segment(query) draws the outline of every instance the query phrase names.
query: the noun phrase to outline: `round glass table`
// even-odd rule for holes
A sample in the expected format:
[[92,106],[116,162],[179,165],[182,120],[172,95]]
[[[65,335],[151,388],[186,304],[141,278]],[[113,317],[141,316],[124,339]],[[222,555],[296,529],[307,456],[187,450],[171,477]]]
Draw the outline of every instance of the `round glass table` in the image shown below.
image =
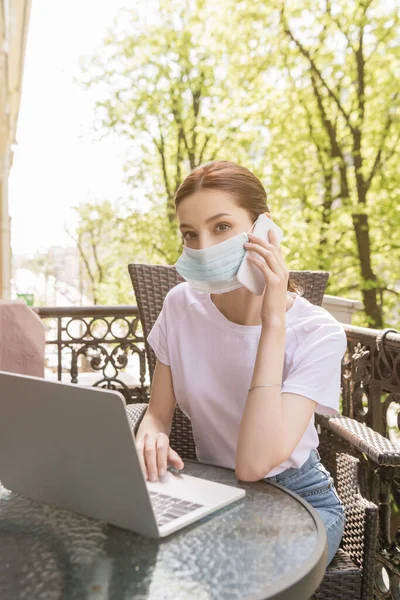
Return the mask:
[[278,485],[262,481],[251,483],[238,482],[233,471],[186,460],[184,473],[247,489],[244,498],[163,539],[157,540],[141,536],[84,516],[37,502],[19,494],[3,489],[0,493],[0,598],[18,600],[24,598],[39,600],[114,600],[148,599],[152,600],[271,599],[309,599],[322,581],[326,567],[326,532],[318,514],[308,503]]

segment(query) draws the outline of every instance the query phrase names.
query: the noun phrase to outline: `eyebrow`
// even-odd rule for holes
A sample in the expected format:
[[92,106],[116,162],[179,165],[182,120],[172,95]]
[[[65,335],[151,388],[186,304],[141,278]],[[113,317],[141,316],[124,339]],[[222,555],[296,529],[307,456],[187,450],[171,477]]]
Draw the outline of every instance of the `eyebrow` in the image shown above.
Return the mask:
[[[226,216],[233,216],[232,214],[228,213],[218,213],[218,214],[211,217],[206,220],[205,223],[207,224],[221,217]],[[191,226],[187,224],[182,223],[180,226],[180,229],[185,228],[190,228]]]

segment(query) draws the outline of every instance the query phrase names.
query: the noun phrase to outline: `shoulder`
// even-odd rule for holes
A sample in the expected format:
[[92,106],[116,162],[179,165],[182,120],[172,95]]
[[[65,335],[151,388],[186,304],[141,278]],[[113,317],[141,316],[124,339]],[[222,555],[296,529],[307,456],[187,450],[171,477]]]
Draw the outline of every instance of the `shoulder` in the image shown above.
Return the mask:
[[166,295],[164,301],[163,308],[167,310],[172,310],[182,312],[192,304],[196,302],[200,302],[204,301],[206,295],[204,293],[195,291],[187,282],[182,282],[170,289]]
[[298,304],[295,317],[290,323],[296,333],[298,344],[310,343],[317,344],[333,344],[337,346],[338,352],[344,354],[347,343],[347,337],[343,325],[332,315],[325,308],[313,304],[303,297],[299,296],[296,300]]

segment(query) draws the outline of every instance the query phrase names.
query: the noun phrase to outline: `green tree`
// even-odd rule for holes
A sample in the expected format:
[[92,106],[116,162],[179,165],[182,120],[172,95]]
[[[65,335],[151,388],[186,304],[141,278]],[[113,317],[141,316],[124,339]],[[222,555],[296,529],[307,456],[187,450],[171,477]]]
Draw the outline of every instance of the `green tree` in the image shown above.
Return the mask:
[[118,231],[118,216],[113,205],[108,201],[97,201],[89,200],[75,207],[78,217],[78,225],[74,232],[66,230],[77,246],[82,270],[86,275],[82,291],[92,299],[93,304],[106,303],[110,296],[110,283],[111,273],[115,266],[115,257],[116,241],[119,246]]
[[[400,135],[399,111],[400,87],[395,73],[400,69],[399,12],[395,4],[366,0],[323,2],[278,2],[280,32],[278,37],[280,50],[275,67],[279,69],[283,91],[278,111],[269,112],[272,127],[271,154],[279,148],[279,159],[274,160],[274,177],[278,176],[277,194],[283,178],[287,180],[277,162],[286,162],[291,174],[299,175],[298,185],[289,182],[290,198],[298,198],[308,224],[315,224],[310,229],[318,241],[318,254],[315,258],[318,268],[336,271],[343,283],[335,286],[342,293],[361,291],[368,323],[375,327],[382,327],[384,322],[384,294],[389,304],[389,295],[395,294],[396,273],[390,273],[386,266],[398,263],[398,245],[388,242],[400,220],[398,205],[399,180],[396,159]],[[343,269],[349,270],[343,281]],[[289,138],[294,142],[287,146]]]
[[[171,0],[156,0],[146,4],[153,16],[151,25],[143,16],[142,2],[128,19],[115,25],[98,55],[86,61],[83,81],[99,90],[99,128],[129,138],[135,158],[127,157],[126,173],[132,188],[132,197],[122,206],[117,229],[121,245],[127,248],[153,262],[174,263],[181,250],[172,201],[175,191],[188,171],[203,162],[217,158],[232,159],[252,169],[266,184],[272,215],[285,231],[284,252],[290,269],[328,269],[331,273],[329,293],[358,296],[365,302],[365,319],[359,323],[377,327],[389,322],[399,296],[396,288],[399,247],[392,235],[400,220],[398,203],[399,175],[395,159],[399,136],[398,81],[394,74],[399,71],[399,19],[395,4],[381,0],[323,0],[302,2],[275,0],[269,3],[223,0],[216,6],[209,0],[192,0],[176,3]],[[115,255],[123,256],[115,240]],[[140,208],[147,201],[147,211]]]
[[150,262],[156,264],[164,264],[170,260],[177,261],[179,249],[170,239],[160,244],[164,234],[166,217],[165,206],[153,206],[152,210],[144,213],[127,207],[123,202],[112,203],[107,200],[87,200],[75,208],[78,215],[78,224],[75,231],[67,231],[78,249],[82,272],[82,291],[95,304],[131,304],[133,300],[132,289],[127,272],[128,262]]
[[158,243],[159,253],[169,262],[175,258],[180,239],[177,230],[173,202],[175,193],[187,172],[202,163],[221,156],[243,162],[248,161],[253,132],[246,126],[253,116],[253,108],[244,101],[240,82],[241,76],[232,67],[230,58],[236,51],[236,40],[226,35],[226,24],[218,18],[220,8],[204,1],[175,3],[170,1],[153,3],[158,17],[151,26],[146,23],[140,10],[131,11],[128,30],[117,24],[114,31],[109,34],[100,53],[83,63],[83,79],[88,86],[97,86],[102,97],[97,104],[100,127],[128,138],[136,151],[137,159],[128,161],[126,168],[128,179],[136,196],[148,201],[155,210],[155,218],[164,213],[168,218],[157,225],[160,236]]

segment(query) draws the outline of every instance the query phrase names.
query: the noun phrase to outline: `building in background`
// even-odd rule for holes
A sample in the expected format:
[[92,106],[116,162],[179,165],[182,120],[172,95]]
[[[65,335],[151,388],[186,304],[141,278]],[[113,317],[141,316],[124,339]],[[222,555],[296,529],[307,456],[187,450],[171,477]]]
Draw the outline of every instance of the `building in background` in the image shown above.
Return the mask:
[[13,147],[15,143],[17,123],[20,103],[24,60],[31,4],[31,0],[0,0],[0,298],[6,299],[10,297],[11,263],[10,220],[8,206],[8,179],[13,157]]
[[34,306],[71,306],[92,304],[90,299],[85,295],[79,253],[76,247],[69,247],[51,246],[48,250],[31,255],[21,255],[13,254],[13,263],[12,280],[13,284],[11,296],[27,301],[26,296],[33,296]]

